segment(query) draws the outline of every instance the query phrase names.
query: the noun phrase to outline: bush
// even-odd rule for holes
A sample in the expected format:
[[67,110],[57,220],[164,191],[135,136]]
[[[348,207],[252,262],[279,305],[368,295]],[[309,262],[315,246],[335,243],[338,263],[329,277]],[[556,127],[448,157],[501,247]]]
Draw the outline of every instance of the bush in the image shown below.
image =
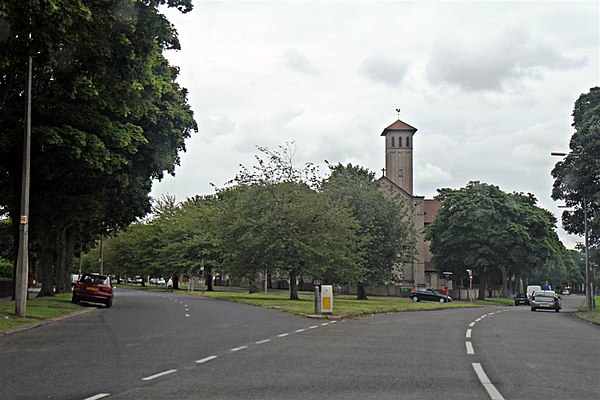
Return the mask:
[[7,260],[3,259],[0,258],[0,278],[12,278],[13,276],[13,266],[11,262]]

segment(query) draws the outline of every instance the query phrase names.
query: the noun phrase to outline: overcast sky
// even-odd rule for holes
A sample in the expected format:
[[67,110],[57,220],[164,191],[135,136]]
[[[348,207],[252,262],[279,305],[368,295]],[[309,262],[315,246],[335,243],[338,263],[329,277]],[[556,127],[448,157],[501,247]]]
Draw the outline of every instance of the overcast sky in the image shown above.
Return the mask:
[[[194,10],[186,15],[170,11],[166,14],[179,33],[182,51],[167,53],[171,63],[181,68],[179,83],[189,91],[189,100],[200,130],[188,140],[175,176],[154,184],[152,197],[170,194],[180,201],[197,194],[215,193],[210,183],[221,187],[241,170],[238,165],[253,166],[258,144],[273,149],[293,141],[297,150],[294,159],[298,166],[309,161],[321,166],[321,175],[328,175],[323,161],[359,164],[380,175],[385,162],[382,130],[397,119],[396,108],[401,108],[400,119],[418,129],[414,139],[414,195],[433,197],[439,187],[461,188],[474,179],[499,186],[503,191],[533,192],[542,207],[551,211],[560,219],[560,210],[550,196],[553,180],[549,173],[559,158],[550,156],[550,151],[568,151],[574,102],[580,94],[599,84],[600,2],[407,2],[292,1],[284,2],[194,1]],[[558,231],[562,241],[570,248],[581,238]]]

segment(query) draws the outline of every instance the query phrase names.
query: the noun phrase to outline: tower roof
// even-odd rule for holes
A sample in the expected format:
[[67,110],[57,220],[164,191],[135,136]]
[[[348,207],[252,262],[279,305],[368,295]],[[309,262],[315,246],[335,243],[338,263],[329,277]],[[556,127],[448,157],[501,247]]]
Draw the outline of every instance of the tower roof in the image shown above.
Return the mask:
[[381,136],[385,136],[388,132],[393,131],[406,131],[411,132],[414,134],[417,130],[418,129],[414,127],[398,119],[398,120],[393,123],[383,130]]

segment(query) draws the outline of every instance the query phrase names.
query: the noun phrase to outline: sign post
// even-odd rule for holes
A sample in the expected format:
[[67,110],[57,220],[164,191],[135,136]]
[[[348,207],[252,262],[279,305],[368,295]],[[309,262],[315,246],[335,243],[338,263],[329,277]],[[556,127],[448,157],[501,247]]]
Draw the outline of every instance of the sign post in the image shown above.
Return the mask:
[[473,277],[473,273],[471,269],[468,269],[466,270],[469,275],[469,289],[468,293],[469,295],[468,297],[471,302],[472,300],[471,295],[472,287]]

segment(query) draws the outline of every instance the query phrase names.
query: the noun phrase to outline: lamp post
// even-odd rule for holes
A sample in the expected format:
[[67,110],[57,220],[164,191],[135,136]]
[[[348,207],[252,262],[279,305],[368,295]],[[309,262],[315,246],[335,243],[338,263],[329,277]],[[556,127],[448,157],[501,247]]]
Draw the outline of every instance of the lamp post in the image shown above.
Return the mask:
[[[589,262],[588,235],[588,226],[587,205],[587,201],[584,196],[581,201],[584,214],[584,237],[585,259],[585,287],[586,303],[586,307],[589,312],[593,311],[595,307],[593,293],[593,283],[591,267]],[[567,153],[557,152],[551,152],[551,156],[559,156],[563,157],[567,155]],[[566,207],[559,206],[559,208],[564,208]]]

